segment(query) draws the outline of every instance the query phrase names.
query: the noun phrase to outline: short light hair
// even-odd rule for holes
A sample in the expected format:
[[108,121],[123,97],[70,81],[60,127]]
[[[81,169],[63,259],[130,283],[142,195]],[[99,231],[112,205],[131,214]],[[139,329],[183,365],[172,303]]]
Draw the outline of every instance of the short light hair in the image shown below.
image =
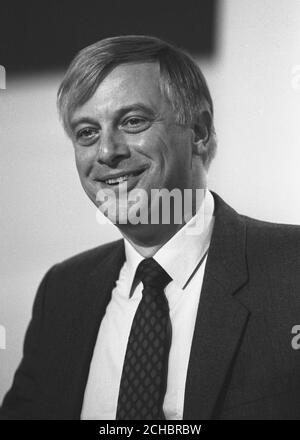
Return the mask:
[[57,104],[61,120],[67,133],[71,137],[70,119],[74,111],[88,101],[93,95],[104,78],[118,65],[133,62],[158,62],[160,69],[160,86],[163,96],[167,98],[174,110],[177,123],[187,126],[193,126],[199,122],[199,118],[203,111],[209,114],[209,134],[206,157],[203,164],[208,167],[215,154],[216,146],[213,122],[213,102],[205,78],[196,62],[184,51],[156,37],[137,35],[128,35],[103,39],[81,50],[72,61],[63,79],[58,91]]

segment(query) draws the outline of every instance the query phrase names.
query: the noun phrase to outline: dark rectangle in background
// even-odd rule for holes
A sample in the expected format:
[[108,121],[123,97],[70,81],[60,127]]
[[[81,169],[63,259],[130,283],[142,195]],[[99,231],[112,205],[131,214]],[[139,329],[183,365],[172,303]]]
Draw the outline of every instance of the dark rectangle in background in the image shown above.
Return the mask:
[[126,34],[142,34],[158,36],[184,48],[194,55],[213,55],[215,40],[215,20],[217,4],[217,0],[188,0],[184,1],[158,0],[147,1],[129,0],[83,0],[79,2],[67,0],[55,1],[24,1],[8,0],[0,5],[0,64],[4,66],[9,74],[14,73],[30,73],[36,71],[65,68],[78,50],[105,37]]

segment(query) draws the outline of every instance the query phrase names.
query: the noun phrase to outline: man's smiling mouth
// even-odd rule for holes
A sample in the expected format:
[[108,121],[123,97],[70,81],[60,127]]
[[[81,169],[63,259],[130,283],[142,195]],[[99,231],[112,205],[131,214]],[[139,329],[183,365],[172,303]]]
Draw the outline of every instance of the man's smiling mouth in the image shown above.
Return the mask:
[[119,185],[120,183],[127,182],[130,177],[136,177],[140,175],[144,172],[146,168],[142,168],[142,169],[131,171],[127,173],[122,172],[118,173],[116,173],[113,175],[109,175],[102,177],[99,180],[104,183],[108,185]]
[[118,178],[114,179],[108,179],[104,181],[106,184],[113,185],[118,184],[124,181],[127,181],[129,177],[129,173],[128,175],[122,176]]

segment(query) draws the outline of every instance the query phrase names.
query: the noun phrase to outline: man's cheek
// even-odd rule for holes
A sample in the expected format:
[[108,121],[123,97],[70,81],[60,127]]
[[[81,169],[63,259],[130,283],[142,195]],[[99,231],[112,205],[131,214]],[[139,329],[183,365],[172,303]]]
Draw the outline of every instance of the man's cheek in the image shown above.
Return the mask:
[[91,171],[93,163],[89,158],[88,156],[81,154],[75,156],[76,165],[78,173],[81,178],[86,177],[88,177],[90,171]]

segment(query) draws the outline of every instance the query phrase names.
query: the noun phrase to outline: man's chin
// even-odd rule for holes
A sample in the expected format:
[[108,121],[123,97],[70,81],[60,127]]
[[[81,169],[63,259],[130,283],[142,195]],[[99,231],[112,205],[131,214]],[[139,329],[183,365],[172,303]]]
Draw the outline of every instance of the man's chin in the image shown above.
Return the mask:
[[113,202],[111,205],[106,204],[98,205],[98,209],[105,218],[108,221],[112,223],[117,226],[135,226],[141,224],[148,224],[149,222],[148,208],[147,204],[143,205],[139,205],[136,203],[130,201],[125,205],[119,204],[115,205]]

